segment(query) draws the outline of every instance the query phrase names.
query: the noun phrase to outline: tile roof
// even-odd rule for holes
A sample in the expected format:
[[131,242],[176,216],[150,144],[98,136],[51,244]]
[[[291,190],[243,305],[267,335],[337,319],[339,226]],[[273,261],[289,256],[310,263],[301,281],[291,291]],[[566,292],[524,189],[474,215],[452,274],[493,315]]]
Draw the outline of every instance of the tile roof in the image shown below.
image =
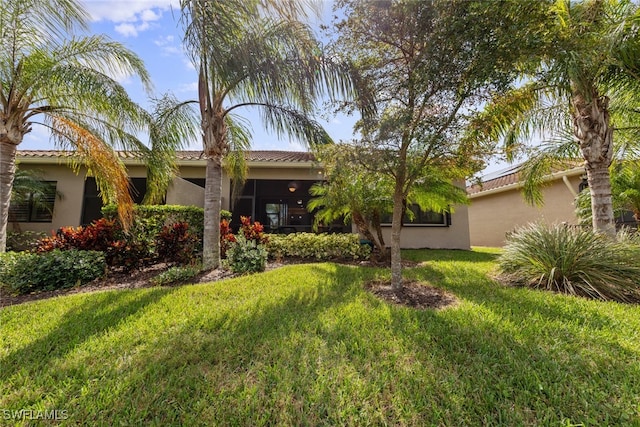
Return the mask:
[[496,177],[487,179],[483,176],[481,184],[478,183],[467,186],[467,192],[469,195],[491,190],[509,185],[518,183],[520,179],[519,178],[518,167],[512,167],[506,170],[505,170]]
[[[522,165],[523,164],[519,164],[487,175],[481,178],[481,183],[474,183],[466,187],[468,196],[497,189],[521,183],[519,171]],[[570,175],[573,175],[575,169],[575,174],[579,174],[583,163],[582,161],[576,161],[574,162],[569,162],[569,166],[564,169],[554,169],[549,177],[551,179],[556,173],[560,173],[572,171]]]
[[[312,153],[295,151],[276,151],[259,150],[255,151],[248,151],[244,154],[248,162],[283,162],[287,163],[296,162],[311,162],[316,160]],[[17,155],[20,158],[62,158],[69,157],[74,153],[70,151],[52,150],[18,150]],[[203,151],[178,151],[176,154],[178,159],[186,161],[201,160],[205,159]],[[137,159],[136,152],[122,151],[118,151],[119,156],[123,159]]]

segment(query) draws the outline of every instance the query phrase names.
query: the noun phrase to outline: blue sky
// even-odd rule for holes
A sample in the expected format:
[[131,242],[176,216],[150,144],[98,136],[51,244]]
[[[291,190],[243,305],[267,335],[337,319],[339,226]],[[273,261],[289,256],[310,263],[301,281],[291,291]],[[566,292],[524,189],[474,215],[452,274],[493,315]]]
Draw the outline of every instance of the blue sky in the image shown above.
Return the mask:
[[[105,34],[112,39],[121,43],[139,55],[144,61],[153,83],[154,95],[158,96],[170,90],[179,100],[197,100],[197,76],[193,66],[182,47],[179,0],[80,0],[92,17],[91,32]],[[252,122],[253,138],[252,149],[273,150],[305,150],[304,146],[298,141],[278,137],[264,131],[257,112],[250,109],[237,112]],[[318,119],[335,141],[352,139],[352,126],[356,118],[342,116]],[[41,127],[35,126],[32,132],[26,136],[19,149],[52,149],[47,131]],[[143,106],[148,107],[148,96],[144,91],[139,79],[134,76],[119,76],[118,80],[123,84],[133,99]],[[322,16],[313,18],[310,24],[315,28],[330,17],[331,9],[331,1],[321,2]],[[193,141],[187,148],[197,150],[202,148],[201,141]]]
[[[158,96],[170,90],[179,100],[197,100],[197,76],[192,64],[184,52],[182,45],[182,28],[180,22],[179,0],[80,0],[91,15],[91,33],[105,34],[138,54],[144,61],[153,83],[154,95]],[[258,150],[287,150],[298,151],[306,149],[299,141],[282,138],[264,131],[257,112],[247,109],[240,113],[252,123],[253,137],[252,148]],[[317,118],[335,141],[353,139],[352,128],[356,118],[342,115],[335,117]],[[36,149],[53,149],[47,132],[43,127],[35,126],[30,134],[26,136],[19,149],[23,150]],[[148,107],[148,97],[138,79],[133,76],[119,76],[118,80],[124,85],[133,99],[143,106]],[[321,16],[315,17],[309,22],[312,28],[318,28],[320,23],[330,24],[332,0],[321,1]],[[202,149],[201,140],[190,142],[188,149],[198,150]],[[504,163],[493,163],[485,172],[493,171],[505,167]]]

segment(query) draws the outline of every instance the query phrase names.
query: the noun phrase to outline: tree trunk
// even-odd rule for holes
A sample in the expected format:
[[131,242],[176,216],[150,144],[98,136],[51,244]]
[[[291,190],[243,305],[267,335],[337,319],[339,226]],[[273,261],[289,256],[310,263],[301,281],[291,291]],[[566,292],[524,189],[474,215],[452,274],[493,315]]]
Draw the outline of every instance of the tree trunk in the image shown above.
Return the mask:
[[379,213],[376,211],[372,216],[372,225],[376,232],[381,251],[383,252],[387,251],[386,250],[384,238],[382,232],[381,221]]
[[588,98],[579,93],[574,93],[572,101],[574,109],[574,134],[578,140],[585,164],[591,197],[592,209],[592,224],[594,232],[600,232],[615,237],[616,233],[611,191],[611,186],[609,170],[613,157],[613,130],[610,125],[608,106],[609,99],[603,96],[599,97],[595,88]]
[[9,209],[12,187],[15,174],[15,162],[17,146],[13,143],[0,139],[0,253],[6,252],[7,225],[8,223]]
[[352,210],[352,218],[358,230],[363,236],[366,239],[370,241],[378,247],[378,244],[375,239],[370,229],[366,219],[363,217],[361,213],[355,210]]
[[208,269],[214,269],[219,267],[220,263],[220,219],[222,188],[222,159],[219,155],[207,158],[205,188],[204,214],[203,251],[203,268]]
[[612,198],[609,166],[602,163],[587,163],[586,168],[587,176],[591,198],[592,216],[592,226],[594,231],[603,233],[615,237],[616,233],[615,222],[612,205]]
[[204,217],[203,244],[203,269],[214,269],[220,267],[220,216],[222,196],[222,161],[228,150],[226,139],[226,127],[224,119],[224,112],[220,106],[220,102],[213,103],[218,107],[206,109],[202,108],[202,122],[204,153],[207,159],[205,186]]
[[399,179],[400,173],[396,178],[396,182],[393,199],[393,209],[391,233],[391,285],[394,291],[399,291],[403,288],[401,253],[400,242],[402,227],[402,218],[404,213],[403,202],[404,197],[401,180]]

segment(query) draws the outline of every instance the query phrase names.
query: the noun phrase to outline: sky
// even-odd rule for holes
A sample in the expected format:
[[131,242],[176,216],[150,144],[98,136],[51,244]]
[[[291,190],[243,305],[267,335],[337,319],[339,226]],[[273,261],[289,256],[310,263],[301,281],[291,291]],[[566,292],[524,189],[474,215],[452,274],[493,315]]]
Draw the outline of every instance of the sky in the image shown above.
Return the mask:
[[[197,74],[191,61],[185,54],[182,45],[182,27],[179,21],[180,17],[179,0],[80,0],[91,16],[91,33],[107,35],[111,39],[121,43],[142,58],[153,82],[153,96],[160,96],[167,92],[172,92],[180,101],[197,100]],[[279,138],[275,134],[265,132],[257,110],[248,108],[237,112],[250,121],[253,133],[252,150],[281,150],[298,151],[305,150],[304,145],[296,140],[291,140],[287,137]],[[335,141],[352,139],[352,129],[356,118],[344,116],[326,118],[316,117]],[[149,108],[149,96],[136,76],[122,76],[117,79],[127,90],[132,99],[144,107]],[[52,148],[48,132],[42,127],[34,126],[33,131],[27,135],[19,148],[23,150]],[[322,23],[328,23],[331,12],[331,1],[321,2],[322,16],[312,18],[310,25],[315,29]],[[202,150],[202,141],[192,141],[187,149]]]
[[[153,96],[159,96],[170,91],[180,100],[197,100],[197,75],[193,65],[182,47],[182,27],[179,21],[180,17],[179,0],[80,0],[91,16],[91,33],[104,34],[127,47],[142,58],[153,82]],[[257,111],[250,108],[238,113],[250,121],[253,135],[252,150],[277,150],[300,151],[305,150],[304,145],[298,141],[268,133],[264,130]],[[335,117],[317,118],[334,141],[353,139],[353,127],[356,117],[340,115]],[[34,126],[32,132],[26,136],[19,150],[52,149],[48,133],[43,127]],[[149,107],[149,96],[144,90],[140,80],[133,76],[123,76],[118,78],[134,101],[147,108]],[[309,22],[312,28],[318,28],[321,23],[330,24],[332,0],[321,1],[321,16],[315,17]],[[192,141],[186,149],[202,150],[201,141]],[[494,171],[506,165],[493,163],[486,171]]]

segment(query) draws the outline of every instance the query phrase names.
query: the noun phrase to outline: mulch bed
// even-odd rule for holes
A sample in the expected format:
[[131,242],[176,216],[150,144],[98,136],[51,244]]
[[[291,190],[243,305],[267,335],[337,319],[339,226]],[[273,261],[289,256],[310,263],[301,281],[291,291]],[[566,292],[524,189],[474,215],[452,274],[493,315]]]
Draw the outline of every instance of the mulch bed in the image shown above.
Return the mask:
[[389,302],[418,309],[440,309],[454,305],[458,303],[457,299],[454,295],[443,290],[419,281],[413,280],[411,281],[404,279],[402,288],[397,291],[393,289],[390,281],[384,281],[378,280],[367,283],[365,287],[376,296]]
[[[0,293],[0,308],[7,306],[60,296],[81,293],[110,290],[135,289],[145,288],[154,286],[151,281],[152,278],[169,268],[168,264],[161,263],[149,266],[142,269],[130,272],[109,272],[107,276],[93,281],[84,285],[71,288],[48,291],[43,291],[22,295],[12,295]],[[457,303],[455,297],[437,288],[418,282],[405,280],[402,292],[394,292],[388,282],[379,281],[368,283],[365,287],[372,293],[383,299],[396,304],[400,304],[419,309],[430,308],[439,309]],[[207,283],[236,276],[228,270],[216,269],[201,274],[189,283]],[[286,265],[310,261],[292,260],[272,262],[267,264],[267,271]],[[380,267],[385,265],[367,261],[347,263],[348,264],[362,266],[369,266]],[[403,260],[403,267],[416,267],[418,263]]]

